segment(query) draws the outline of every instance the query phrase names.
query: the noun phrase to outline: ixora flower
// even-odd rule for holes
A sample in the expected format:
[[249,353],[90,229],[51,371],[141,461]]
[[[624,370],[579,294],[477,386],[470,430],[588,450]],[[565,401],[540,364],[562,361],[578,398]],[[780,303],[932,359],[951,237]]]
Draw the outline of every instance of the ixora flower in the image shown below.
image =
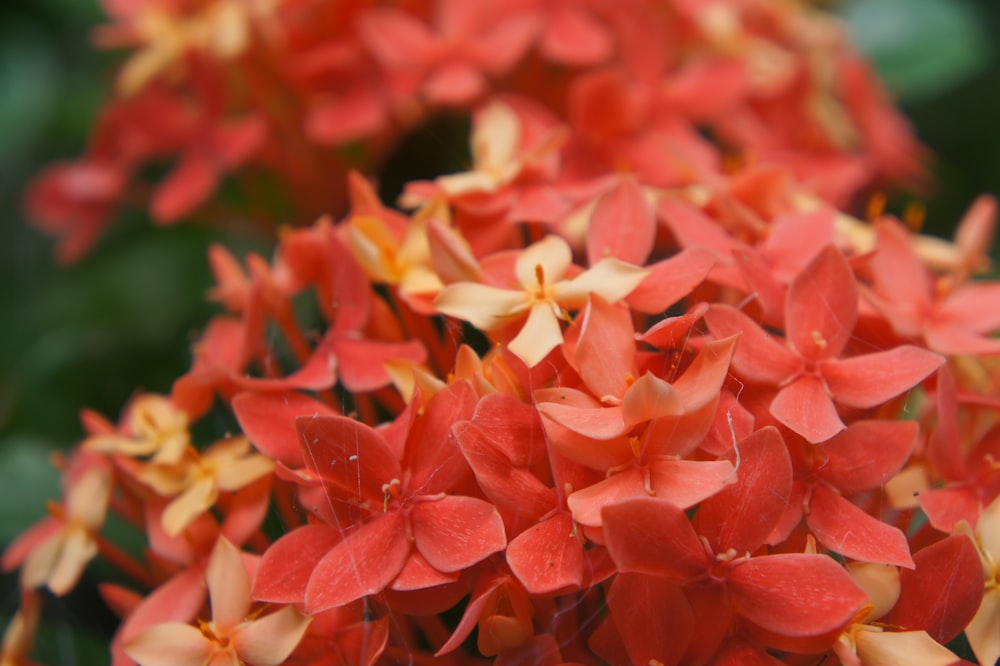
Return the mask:
[[620,301],[635,289],[648,274],[648,270],[611,258],[603,259],[589,269],[567,279],[572,267],[572,254],[569,244],[560,237],[551,235],[525,249],[516,259],[514,270],[517,287],[507,288],[469,282],[460,282],[444,287],[434,302],[437,311],[466,321],[487,332],[523,319],[523,325],[506,347],[532,368],[563,341],[560,321],[568,318],[567,311],[584,307],[589,294],[594,293],[611,303]]
[[212,553],[205,576],[212,610],[212,620],[198,620],[198,627],[178,622],[166,622],[152,626],[125,643],[125,652],[143,666],[172,666],[178,664],[203,664],[207,666],[248,663],[257,666],[276,666],[283,663],[300,641],[312,619],[289,605],[267,616],[253,611],[250,593],[250,578],[240,552],[224,537],[220,537]]

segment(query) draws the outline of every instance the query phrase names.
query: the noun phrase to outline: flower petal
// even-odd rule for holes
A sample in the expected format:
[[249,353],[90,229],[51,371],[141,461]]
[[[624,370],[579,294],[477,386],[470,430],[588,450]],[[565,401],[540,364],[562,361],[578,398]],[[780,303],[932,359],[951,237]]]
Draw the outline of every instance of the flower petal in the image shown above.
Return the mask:
[[507,563],[528,592],[532,594],[547,594],[573,587],[578,587],[583,579],[583,549],[570,516],[567,512],[558,514],[531,527],[520,534],[509,545],[506,552]]
[[517,356],[530,368],[535,366],[539,363],[554,349],[563,342],[561,327],[550,303],[543,301],[532,305],[527,319],[520,331],[508,345],[508,349]]
[[382,591],[401,572],[412,545],[406,539],[404,518],[401,512],[394,511],[386,514],[377,514],[368,522],[350,534],[321,560],[314,570],[306,589],[306,608],[309,613],[314,614]]
[[891,350],[844,359],[824,359],[819,364],[819,369],[835,401],[846,406],[865,408],[876,407],[912,388],[933,373],[944,363],[945,359],[937,354],[912,346],[905,345]]
[[853,503],[821,484],[814,489],[809,505],[809,512],[806,517],[807,524],[819,543],[836,553],[857,560],[895,565],[910,569],[914,567],[905,535],[896,527],[882,522],[862,510]]
[[247,623],[230,639],[238,656],[245,662],[259,666],[280,666],[297,646],[313,618],[300,612],[292,606],[286,606],[278,611]]
[[[792,488],[792,464],[784,441],[775,427],[767,427],[753,433],[736,445],[740,454],[735,481],[701,503],[694,518],[695,530],[706,539],[716,553],[723,553],[731,548],[739,555],[754,551],[761,546],[778,523],[788,504]],[[736,460],[736,452],[731,452],[723,459],[732,462]]]
[[460,571],[503,549],[507,544],[503,522],[495,506],[479,499],[459,496],[449,496],[436,501],[418,502],[410,512],[414,544],[430,565],[443,572]]
[[830,244],[817,255],[802,272],[792,282],[786,294],[785,327],[788,340],[803,356],[810,359],[827,358],[839,356],[853,332],[857,320],[858,302],[858,293],[856,281],[847,261],[838,249]]
[[236,547],[224,537],[219,537],[213,550],[206,572],[206,580],[208,585],[210,602],[212,607],[212,622],[221,629],[227,631],[241,623],[249,613],[251,600],[249,576],[240,554]]
[[683,510],[663,500],[638,497],[603,508],[602,516],[607,547],[620,572],[632,572],[663,576],[669,580],[683,584],[706,573],[711,564],[705,549]]
[[166,622],[149,627],[131,639],[125,642],[124,649],[128,656],[144,666],[175,666],[180,663],[187,664],[202,664],[207,662],[214,649],[213,644],[206,639],[196,627],[178,622]]
[[787,386],[781,389],[770,404],[770,412],[778,421],[813,443],[824,442],[845,429],[844,425],[822,381],[813,374],[803,375]]
[[867,601],[867,596],[856,584],[847,572],[832,559],[824,555],[796,554],[779,554],[738,561],[732,566],[728,574],[730,597],[737,612],[764,630],[786,637],[806,637],[823,635],[847,625]]

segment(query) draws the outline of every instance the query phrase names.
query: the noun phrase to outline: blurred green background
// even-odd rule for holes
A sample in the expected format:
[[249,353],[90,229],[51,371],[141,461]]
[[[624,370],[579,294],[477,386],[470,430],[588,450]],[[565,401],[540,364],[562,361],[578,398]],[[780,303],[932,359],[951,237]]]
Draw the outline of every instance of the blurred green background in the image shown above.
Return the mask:
[[[112,417],[136,390],[164,392],[189,365],[189,342],[215,309],[202,298],[211,281],[203,251],[213,239],[248,249],[234,234],[182,226],[159,230],[137,215],[121,220],[86,259],[70,268],[53,265],[50,240],[31,228],[21,214],[20,196],[30,176],[46,163],[81,153],[88,127],[110,85],[115,55],[92,50],[87,30],[103,20],[95,0],[4,0],[0,5],[0,297],[0,545],[41,516],[45,500],[59,495],[57,478],[49,463],[49,451],[68,448],[80,437],[79,408],[86,406]],[[831,3],[853,26],[858,44],[871,56],[921,138],[933,151],[937,187],[927,198],[928,229],[946,235],[978,193],[1000,194],[1000,54],[990,38],[1000,30],[1000,3],[993,0],[858,0]],[[106,662],[105,642],[114,622],[100,606],[91,585],[66,601],[49,607],[41,652],[49,664],[98,664]],[[4,622],[17,603],[16,581],[7,574],[0,589],[0,621]]]

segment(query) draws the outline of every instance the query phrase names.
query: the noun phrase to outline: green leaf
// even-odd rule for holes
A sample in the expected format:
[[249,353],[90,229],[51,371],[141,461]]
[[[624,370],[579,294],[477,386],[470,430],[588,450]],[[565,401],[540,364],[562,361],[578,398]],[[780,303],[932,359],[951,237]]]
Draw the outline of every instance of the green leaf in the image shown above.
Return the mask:
[[0,543],[8,543],[22,531],[44,517],[46,513],[45,504],[47,500],[58,500],[60,495],[58,473],[51,465],[49,455],[51,445],[39,439],[22,436],[11,435],[0,439]]
[[977,6],[967,0],[856,0],[845,7],[844,16],[850,26],[854,40],[860,50],[873,60],[880,73],[894,94],[902,100],[909,102],[943,93],[979,72],[990,57],[989,39],[984,28],[986,24]]

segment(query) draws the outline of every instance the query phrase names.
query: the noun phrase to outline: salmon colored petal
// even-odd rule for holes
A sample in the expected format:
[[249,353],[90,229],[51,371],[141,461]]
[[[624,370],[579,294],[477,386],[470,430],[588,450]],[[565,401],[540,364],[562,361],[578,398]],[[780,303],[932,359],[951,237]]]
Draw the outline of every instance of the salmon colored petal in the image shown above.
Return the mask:
[[696,579],[706,574],[711,564],[704,546],[695,532],[683,510],[663,500],[639,497],[604,507],[602,515],[606,545],[620,571],[658,575],[680,584]]
[[970,282],[960,286],[950,293],[938,307],[938,315],[940,319],[974,333],[987,334],[994,332],[1000,325],[1000,284],[993,282]]
[[685,410],[690,412],[716,402],[723,384],[729,373],[730,365],[734,357],[734,351],[739,347],[741,336],[733,335],[720,339],[711,341],[706,344],[678,380],[673,385],[678,394],[683,398]]
[[578,587],[583,581],[583,549],[571,517],[565,513],[561,513],[533,526],[516,537],[507,548],[506,555],[507,563],[528,592],[532,594],[547,594],[573,587]]
[[193,150],[185,154],[181,161],[156,188],[150,206],[153,217],[158,223],[173,223],[189,213],[207,198],[217,186],[219,177],[218,165],[214,164],[208,154],[198,150]]
[[896,565],[910,570],[914,567],[906,537],[898,528],[882,522],[866,513],[851,502],[822,485],[817,485],[814,490],[810,501],[806,522],[818,542],[832,551],[849,558],[862,561]]
[[800,371],[803,366],[803,360],[785,345],[783,341],[768,334],[750,318],[732,306],[715,304],[710,307],[704,318],[709,329],[716,338],[727,338],[734,335],[740,336],[732,361],[733,368],[742,376],[750,381],[770,385],[779,385]]
[[358,33],[364,45],[383,66],[392,69],[407,69],[421,66],[430,57],[434,47],[434,38],[425,24],[406,12],[391,8],[380,8],[370,10],[361,15],[357,22]]
[[567,504],[575,520],[582,525],[597,527],[602,526],[602,510],[606,507],[631,499],[649,497],[649,491],[641,468],[631,467],[625,470],[572,493],[567,499]]
[[847,625],[867,601],[867,596],[840,565],[826,555],[792,554],[779,554],[738,561],[730,569],[728,575],[730,598],[738,613],[763,629],[783,637],[806,637],[823,635]]
[[611,618],[618,630],[632,664],[660,664],[672,666],[681,662],[695,628],[696,619],[690,605],[681,588],[671,581],[660,577],[623,573],[616,578],[607,594],[607,602]]
[[785,328],[789,343],[808,359],[829,358],[839,356],[853,332],[857,320],[858,302],[858,291],[854,276],[845,258],[838,249],[831,245],[820,252],[795,279],[788,288],[785,310]]
[[594,65],[604,61],[612,55],[614,47],[614,39],[609,28],[587,12],[585,8],[567,5],[556,5],[549,15],[549,19],[539,42],[538,48],[543,57],[554,62],[577,67]]
[[862,630],[855,634],[857,653],[865,666],[896,666],[900,664],[911,666],[949,666],[961,661],[959,657],[922,631],[900,632],[887,631],[879,632]]
[[924,330],[923,336],[928,348],[936,352],[950,356],[965,355],[985,356],[990,355],[1000,355],[1000,340],[971,332],[967,329],[953,325],[949,322],[936,322]]
[[888,299],[890,307],[910,310],[915,317],[919,317],[922,309],[930,309],[933,290],[929,272],[914,250],[912,234],[901,223],[890,218],[882,218],[875,223],[876,239],[876,251],[871,260],[871,266],[875,276],[879,292]]
[[379,514],[350,534],[324,557],[315,568],[306,589],[306,609],[311,614],[349,603],[365,596],[381,592],[401,571],[411,548],[405,534],[405,521],[401,512],[395,511],[385,514]]
[[906,345],[886,351],[844,359],[824,359],[819,364],[819,369],[835,401],[846,406],[865,408],[876,407],[917,385],[938,369],[946,360],[941,356],[913,346]]
[[491,330],[508,323],[511,316],[527,303],[527,297],[524,291],[511,290],[470,282],[461,282],[445,286],[434,300],[433,307],[439,313],[467,321],[477,328],[484,330]]
[[626,301],[633,310],[653,314],[663,312],[687,296],[704,281],[716,263],[715,255],[705,248],[694,247],[685,249],[670,258],[655,263],[647,268],[650,272],[640,285],[627,296]]
[[405,360],[420,364],[427,360],[427,352],[423,344],[417,340],[410,340],[402,342],[389,342],[378,340],[343,338],[332,341],[331,346],[337,360],[337,369],[338,379],[345,388],[353,392],[366,392],[387,386],[392,382],[385,365],[390,361]]
[[632,384],[625,393],[622,403],[621,416],[627,429],[634,425],[665,416],[675,416],[681,414],[685,405],[682,395],[672,386],[667,382],[647,372]]
[[780,422],[812,443],[824,442],[844,430],[845,426],[838,413],[822,381],[814,375],[808,374],[800,377],[789,385],[782,388],[772,401],[770,407],[770,413]]
[[501,550],[507,545],[507,541],[502,520],[494,505],[476,498],[456,496],[449,496],[437,501],[420,502],[413,507],[410,514],[414,544],[431,565],[444,573],[462,570]]
[[125,642],[124,649],[128,656],[144,666],[175,666],[179,664],[206,664],[216,647],[205,638],[199,630],[193,626],[176,622],[166,622],[149,627],[131,639]]
[[212,612],[212,622],[223,631],[228,631],[242,622],[250,611],[250,583],[248,573],[237,548],[224,537],[219,537],[207,566],[206,575]]
[[635,332],[629,312],[623,308],[613,306],[596,294],[592,294],[582,314],[579,337],[573,355],[574,366],[580,374],[591,393],[600,398],[607,396],[621,399],[628,387],[626,377],[635,372],[635,355],[636,351]]
[[237,654],[243,661],[256,666],[278,666],[284,663],[300,642],[312,619],[289,605],[275,612],[247,623],[230,640]]
[[535,367],[554,349],[561,344],[563,340],[561,327],[552,306],[549,302],[542,301],[532,305],[527,319],[520,331],[508,345],[508,349],[519,358],[530,368]]
[[409,472],[409,487],[412,494],[420,495],[451,491],[464,479],[468,477],[470,469],[461,455],[452,431],[453,424],[472,418],[478,399],[470,383],[465,381],[453,381],[431,398],[423,407],[421,417],[414,421],[408,432],[402,464]]
[[320,523],[299,527],[286,534],[270,545],[263,554],[255,573],[252,590],[254,599],[274,603],[304,603],[308,581],[318,563],[343,539],[343,532],[335,526]]
[[348,498],[359,503],[365,501],[381,504],[384,498],[383,484],[402,478],[402,472],[397,458],[380,434],[370,427],[351,418],[336,415],[326,416],[300,416],[296,421],[306,467],[326,482],[335,485]]
[[952,535],[913,554],[916,569],[900,571],[901,592],[899,599],[885,620],[906,629],[927,631],[938,642],[947,643],[962,631],[975,615],[983,598],[982,569],[976,549],[967,535]]
[[273,460],[279,460],[290,467],[296,468],[302,465],[302,452],[295,418],[306,415],[331,416],[337,413],[334,409],[319,401],[296,392],[243,392],[234,397],[231,405],[241,429],[257,449]]
[[725,456],[725,460],[735,463],[735,480],[699,505],[694,521],[696,531],[706,539],[716,553],[722,553],[732,549],[739,555],[755,551],[777,525],[787,506],[792,488],[792,464],[784,441],[775,427],[767,427],[755,432],[738,443],[739,459],[733,450]]
[[919,427],[917,421],[886,421],[865,420],[852,422],[846,430],[822,444],[823,462],[816,469],[818,476],[847,496],[852,494],[883,486],[901,469],[916,446]]
[[526,468],[517,466],[494,445],[484,431],[474,423],[460,422],[453,427],[462,452],[472,468],[479,484],[486,496],[500,508],[521,514],[529,518],[539,518],[557,505],[554,491],[545,485]]
[[580,408],[576,406],[547,402],[537,404],[539,412],[546,417],[568,429],[592,439],[601,440],[609,440],[622,436],[626,431],[626,425],[623,419],[621,407]]
[[607,257],[613,257],[630,264],[643,265],[652,250],[655,238],[656,226],[652,209],[642,189],[634,178],[622,177],[614,188],[602,195],[598,200],[590,219],[587,237],[587,251],[588,263],[592,266]]
[[733,478],[734,466],[728,461],[710,461],[688,460],[656,459],[649,464],[650,485],[655,497],[666,500],[677,507],[688,509],[721,491]]
[[418,550],[412,550],[399,574],[392,582],[390,586],[390,590],[405,592],[425,589],[456,582],[459,578],[460,574],[456,572],[450,573],[444,573],[432,567]]

